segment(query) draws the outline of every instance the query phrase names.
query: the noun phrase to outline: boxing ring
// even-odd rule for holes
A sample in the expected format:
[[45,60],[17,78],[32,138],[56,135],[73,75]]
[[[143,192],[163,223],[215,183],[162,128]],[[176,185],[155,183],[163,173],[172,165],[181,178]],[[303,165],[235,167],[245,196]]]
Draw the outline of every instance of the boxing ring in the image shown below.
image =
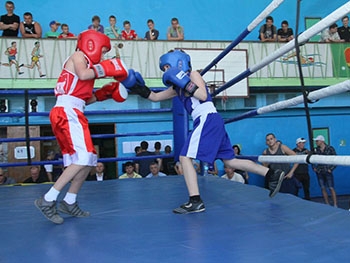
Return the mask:
[[[65,217],[64,225],[55,225],[43,218],[34,206],[33,201],[52,187],[50,183],[31,185],[15,185],[0,187],[0,205],[1,221],[0,233],[3,243],[1,251],[0,262],[118,262],[302,262],[347,262],[350,258],[348,251],[349,245],[350,218],[347,210],[337,208],[305,200],[289,194],[279,194],[273,198],[269,198],[267,189],[253,185],[245,185],[212,176],[198,176],[201,195],[206,205],[206,212],[197,214],[183,215],[172,214],[171,210],[187,199],[187,190],[182,176],[168,176],[163,178],[130,180],[109,180],[101,182],[85,182],[79,194],[78,200],[82,208],[90,211],[91,216],[87,218],[75,218]],[[123,133],[109,134],[94,134],[92,138],[113,138],[131,136],[149,136],[172,135],[174,139],[174,152],[170,157],[176,157],[190,128],[188,119],[178,100],[174,100],[172,109],[146,111],[152,113],[160,111],[173,113],[173,131]],[[256,161],[312,163],[329,163],[346,166],[350,165],[350,156],[333,156],[329,157],[310,155],[277,157],[265,156],[242,156]],[[301,96],[290,100],[250,111],[244,114],[225,120],[229,123],[303,103]],[[311,100],[348,91],[350,85],[349,81],[309,94]],[[29,141],[53,140],[54,137],[29,137],[0,139],[0,142],[22,141],[29,145]],[[57,161],[42,161],[32,162],[29,157],[28,162],[0,164],[0,167],[52,164],[61,163]],[[128,110],[124,111],[87,111],[85,115],[106,114],[144,113],[145,111]],[[1,117],[27,117],[27,123],[32,116],[47,116],[48,113],[30,113],[5,113]],[[115,162],[142,158],[126,156],[128,157],[100,158],[101,162]],[[249,70],[236,78],[234,82],[254,71]],[[225,90],[226,84],[217,90]],[[243,34],[248,34],[251,29]]]

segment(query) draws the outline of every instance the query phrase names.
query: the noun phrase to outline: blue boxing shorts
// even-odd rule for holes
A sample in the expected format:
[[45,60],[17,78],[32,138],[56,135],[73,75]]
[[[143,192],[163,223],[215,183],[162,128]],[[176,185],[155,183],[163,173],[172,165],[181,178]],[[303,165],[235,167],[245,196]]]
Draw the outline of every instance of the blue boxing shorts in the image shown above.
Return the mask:
[[212,163],[217,159],[229,160],[235,157],[230,141],[225,129],[224,122],[221,116],[217,113],[210,113],[199,116],[195,119],[193,124],[194,128],[187,139],[181,151],[180,155],[200,160],[205,162]]

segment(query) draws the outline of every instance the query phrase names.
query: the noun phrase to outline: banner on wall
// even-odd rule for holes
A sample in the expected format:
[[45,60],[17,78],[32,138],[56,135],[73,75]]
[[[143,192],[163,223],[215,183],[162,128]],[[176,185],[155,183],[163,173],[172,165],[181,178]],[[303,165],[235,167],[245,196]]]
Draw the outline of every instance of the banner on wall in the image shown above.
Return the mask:
[[[46,79],[57,79],[61,71],[64,62],[76,49],[76,39],[33,39],[11,38],[0,38],[0,78],[5,79],[27,80]],[[162,73],[159,68],[159,57],[169,50],[179,48],[190,50],[209,50],[205,55],[206,61],[210,61],[215,58],[215,53],[227,46],[229,42],[183,41],[127,41],[111,40],[113,47],[121,43],[123,47],[118,50],[121,58],[127,66],[141,72],[145,79],[161,79]],[[328,78],[349,76],[349,68],[346,61],[350,59],[350,51],[345,44],[307,43],[300,48],[304,78]],[[250,76],[250,78],[283,78],[283,80],[298,78],[297,60],[295,51],[291,51]],[[246,50],[247,55],[248,67],[255,65],[284,44],[280,43],[241,42],[235,50]],[[111,58],[117,55],[117,49],[113,48],[105,55],[104,59]],[[229,69],[231,60],[232,67],[236,67],[237,59],[228,58],[225,68]],[[243,51],[235,54],[243,54],[242,65],[246,66],[246,59]]]

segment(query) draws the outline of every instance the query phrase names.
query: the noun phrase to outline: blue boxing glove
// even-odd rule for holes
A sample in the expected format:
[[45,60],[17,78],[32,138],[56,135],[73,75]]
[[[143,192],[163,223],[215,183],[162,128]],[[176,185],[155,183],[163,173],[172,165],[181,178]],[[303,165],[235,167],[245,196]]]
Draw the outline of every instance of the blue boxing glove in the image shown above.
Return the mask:
[[194,96],[193,95],[198,88],[196,84],[192,82],[189,76],[183,71],[177,68],[173,67],[171,68],[170,68],[164,73],[162,78],[163,84],[169,87],[170,86],[176,86],[180,88],[185,90],[190,96]]
[[129,69],[128,73],[128,77],[123,81],[121,83],[129,90],[136,93],[137,94],[144,98],[148,98],[150,96],[151,92],[149,88],[145,85],[145,82],[142,76],[139,72],[135,72],[133,69]]

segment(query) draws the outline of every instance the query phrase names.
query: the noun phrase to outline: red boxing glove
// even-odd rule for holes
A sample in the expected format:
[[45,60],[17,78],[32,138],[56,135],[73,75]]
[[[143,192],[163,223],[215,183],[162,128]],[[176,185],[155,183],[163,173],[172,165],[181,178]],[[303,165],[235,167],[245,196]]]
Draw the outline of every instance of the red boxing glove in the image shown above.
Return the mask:
[[115,90],[114,90],[112,94],[112,98],[117,102],[123,102],[127,99],[128,95],[128,92],[124,85],[121,83],[117,82],[118,85],[117,86]]
[[107,99],[113,98],[115,101],[119,102],[123,102],[127,99],[128,95],[128,93],[125,87],[121,83],[117,82],[111,82],[107,84],[106,84],[101,88],[96,91],[94,95],[95,95],[97,101],[103,101]]
[[103,101],[107,99],[112,98],[112,94],[114,91],[119,85],[119,83],[117,82],[111,82],[107,84],[106,84],[101,88],[97,90],[94,94],[96,98],[97,101]]
[[119,59],[115,58],[111,59],[107,59],[102,61],[98,64],[93,65],[92,68],[94,70],[96,78],[113,77],[118,81],[122,81],[127,78],[128,74],[128,70],[124,63]]

